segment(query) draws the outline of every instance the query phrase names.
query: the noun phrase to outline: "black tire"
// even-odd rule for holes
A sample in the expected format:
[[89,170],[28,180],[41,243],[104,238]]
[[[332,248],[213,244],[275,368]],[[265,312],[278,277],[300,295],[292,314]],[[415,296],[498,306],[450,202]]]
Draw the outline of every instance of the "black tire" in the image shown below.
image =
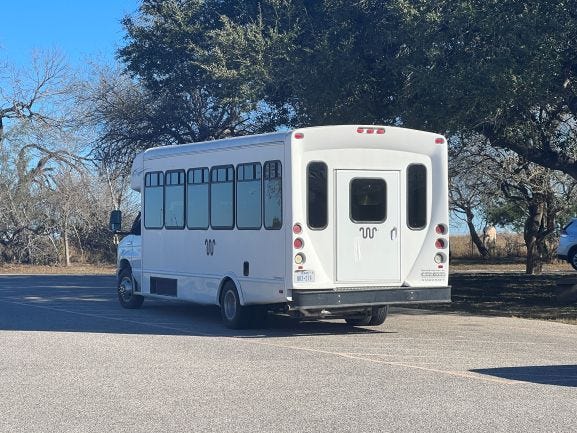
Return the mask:
[[352,326],[369,326],[372,317],[371,315],[367,315],[367,316],[360,318],[345,318],[346,323]]
[[345,318],[346,323],[352,326],[378,326],[384,323],[388,314],[388,305],[378,307],[373,307],[370,315],[360,318]]
[[130,268],[124,268],[119,272],[118,279],[118,283],[117,292],[119,301],[122,307],[129,309],[136,309],[140,308],[144,300],[142,296],[134,293],[135,286],[136,284],[133,278],[132,273]]
[[225,283],[220,296],[220,308],[222,320],[226,327],[233,329],[242,329],[248,327],[249,323],[249,310],[247,307],[243,307],[240,303],[240,299],[235,284],[230,280]]
[[568,257],[568,261],[575,270],[577,270],[577,248],[573,248],[569,253]]
[[370,320],[368,324],[368,326],[377,326],[382,325],[385,321],[387,317],[388,313],[388,305],[384,305],[386,306],[377,307],[373,307],[372,311],[372,315]]

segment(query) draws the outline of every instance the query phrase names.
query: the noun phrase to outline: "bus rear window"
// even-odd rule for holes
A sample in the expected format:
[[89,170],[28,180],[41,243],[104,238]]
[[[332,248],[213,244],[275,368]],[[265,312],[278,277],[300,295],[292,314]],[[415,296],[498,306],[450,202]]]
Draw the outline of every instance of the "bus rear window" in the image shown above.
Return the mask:
[[425,166],[421,164],[413,164],[408,167],[407,174],[407,224],[409,228],[416,230],[421,230],[426,227],[427,219],[427,170]]
[[357,223],[370,222],[384,222],[386,219],[386,201],[387,195],[385,182],[383,179],[357,178],[351,181],[350,188],[350,214],[352,221]]
[[328,223],[328,203],[327,165],[322,162],[312,162],[308,164],[307,173],[307,218],[308,226],[313,229],[324,229]]

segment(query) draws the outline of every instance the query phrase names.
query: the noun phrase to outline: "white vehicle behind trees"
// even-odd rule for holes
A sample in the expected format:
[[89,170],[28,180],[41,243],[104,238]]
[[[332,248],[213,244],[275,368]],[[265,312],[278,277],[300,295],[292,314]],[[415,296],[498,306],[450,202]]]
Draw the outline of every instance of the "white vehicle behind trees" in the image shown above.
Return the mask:
[[[220,306],[223,321],[228,327],[237,328],[258,324],[270,310],[280,310],[301,318],[343,318],[352,325],[381,325],[385,319],[390,304],[449,302],[447,142],[439,134],[393,127],[346,125],[306,128],[276,133],[149,149],[135,157],[131,174],[131,187],[141,193],[142,223],[134,223],[132,232],[120,242],[118,250],[118,297],[125,308],[139,308],[145,297],[176,299]],[[119,230],[120,212],[112,211],[111,228]]]

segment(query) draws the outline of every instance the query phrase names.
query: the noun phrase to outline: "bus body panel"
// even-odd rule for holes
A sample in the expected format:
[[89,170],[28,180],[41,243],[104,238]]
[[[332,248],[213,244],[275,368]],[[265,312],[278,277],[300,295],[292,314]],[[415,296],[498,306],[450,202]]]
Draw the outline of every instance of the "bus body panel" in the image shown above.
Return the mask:
[[[286,301],[284,286],[285,260],[282,247],[276,254],[269,254],[273,247],[284,245],[286,237],[285,231],[288,223],[284,222],[282,230],[266,230],[263,226],[259,230],[219,229],[150,229],[143,225],[142,236],[142,294],[153,294],[155,289],[151,287],[151,278],[175,279],[177,288],[176,298],[203,304],[218,304],[219,290],[224,279],[228,277],[235,280],[242,303],[277,303]],[[211,167],[232,164],[284,160],[284,147],[282,142],[260,144],[257,152],[248,152],[242,148],[223,148],[210,151],[190,152],[178,155],[164,155],[154,158],[147,158],[145,153],[143,173],[174,170]],[[244,277],[245,261],[248,265],[248,275]],[[144,195],[142,195],[142,207],[144,210]]]

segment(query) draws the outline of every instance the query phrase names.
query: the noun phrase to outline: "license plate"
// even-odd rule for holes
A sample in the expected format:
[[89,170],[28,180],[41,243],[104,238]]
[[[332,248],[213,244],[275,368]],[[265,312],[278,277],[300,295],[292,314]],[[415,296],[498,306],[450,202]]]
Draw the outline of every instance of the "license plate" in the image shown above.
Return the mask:
[[296,279],[294,280],[298,283],[307,283],[314,282],[315,280],[315,276],[314,271],[296,271],[295,274]]

